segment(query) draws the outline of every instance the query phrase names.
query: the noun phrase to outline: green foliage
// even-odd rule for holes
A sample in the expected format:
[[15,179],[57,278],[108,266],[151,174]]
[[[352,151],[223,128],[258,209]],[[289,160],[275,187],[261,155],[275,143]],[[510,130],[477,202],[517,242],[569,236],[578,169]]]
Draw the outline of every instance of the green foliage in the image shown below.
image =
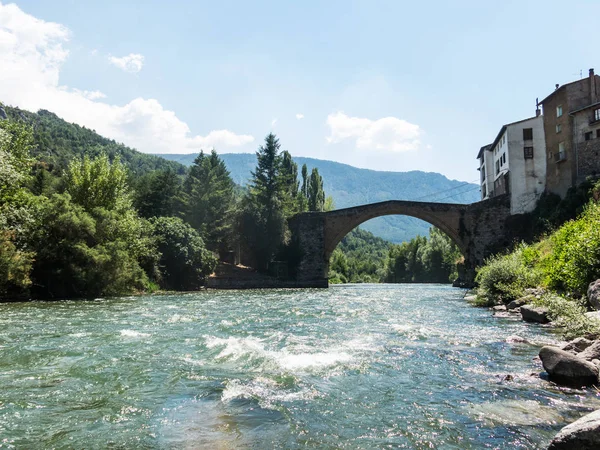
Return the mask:
[[169,168],[180,175],[185,174],[185,167],[178,163],[155,156],[142,153],[99,135],[93,130],[74,124],[68,123],[49,111],[43,110],[34,113],[10,107],[4,107],[10,120],[3,122],[26,124],[33,129],[33,138],[35,144],[32,148],[31,154],[36,160],[44,162],[52,173],[58,174],[67,167],[73,159],[81,159],[85,154],[92,159],[106,153],[112,161],[118,157],[133,175],[140,176],[155,170],[165,170]]
[[323,188],[323,180],[319,173],[317,168],[313,168],[310,177],[308,185],[308,207],[309,211],[324,211],[325,203],[325,194]]
[[584,299],[569,299],[550,293],[533,300],[534,305],[543,307],[547,309],[549,318],[555,325],[559,327],[561,333],[565,339],[571,339],[581,336],[588,336],[596,338],[600,335],[600,321],[588,318],[585,314],[586,310]]
[[23,124],[5,120],[0,120],[0,205],[6,202],[19,191],[27,180],[31,163],[29,152],[32,145],[32,132],[30,128]]
[[146,218],[177,215],[181,209],[181,203],[182,183],[179,175],[170,169],[151,172],[141,177],[137,180],[134,198],[134,205],[141,216]]
[[82,206],[89,212],[96,208],[104,208],[108,210],[124,211],[131,208],[132,201],[127,182],[127,171],[118,158],[111,163],[106,154],[101,154],[98,158],[92,159],[85,155],[82,159],[71,161],[66,176],[66,190],[74,202]]
[[29,275],[31,270],[34,253],[19,250],[14,242],[14,235],[8,231],[4,230],[0,230],[0,297],[17,294],[25,292],[31,284]]
[[291,204],[292,200],[289,196],[289,174],[283,171],[283,158],[279,152],[280,148],[279,140],[271,133],[265,139],[265,143],[257,152],[257,166],[254,172],[248,196],[244,201],[244,207],[239,221],[241,234],[252,264],[260,271],[266,271],[276,254],[289,241],[289,232],[287,227],[286,206]]
[[160,253],[159,269],[162,283],[167,289],[186,290],[196,289],[203,285],[206,277],[214,270],[217,261],[215,256],[205,248],[202,238],[192,227],[178,218],[172,217],[158,217],[151,220],[153,229],[152,233]]
[[549,287],[556,290],[581,294],[585,293],[590,282],[600,277],[600,204],[590,203],[578,220],[568,222],[549,237],[550,252],[542,259],[541,264],[546,276],[546,282]]
[[132,214],[124,215],[119,212],[96,208],[93,213],[87,212],[83,206],[73,203],[69,194],[54,194],[52,198],[45,202],[40,212],[38,226],[32,238],[32,245],[36,253],[32,274],[34,295],[39,298],[93,297],[103,295],[117,295],[145,289],[148,284],[148,277],[140,265],[138,257],[147,252],[148,248],[144,243],[143,228]]
[[526,261],[530,260],[531,252],[526,245],[522,244],[514,252],[504,255],[496,255],[488,259],[485,265],[479,269],[476,277],[476,281],[479,285],[478,296],[483,298],[490,302],[497,303],[501,302],[508,303],[511,301],[523,296],[526,288],[536,287],[541,280],[541,273]]
[[460,252],[450,238],[436,228],[432,227],[429,234],[429,239],[419,236],[399,245],[393,245],[389,250],[384,279],[387,283],[394,283],[427,282],[446,283],[456,278],[456,265],[460,257]]
[[332,284],[339,283],[353,283],[380,282],[383,276],[384,264],[390,243],[382,239],[375,236],[371,233],[360,228],[356,228],[346,235],[338,245],[330,257],[329,272],[329,279]]
[[184,182],[184,203],[185,219],[204,239],[209,249],[216,251],[226,248],[228,242],[232,241],[233,216],[235,207],[235,186],[225,165],[214,149],[209,156],[200,151]]

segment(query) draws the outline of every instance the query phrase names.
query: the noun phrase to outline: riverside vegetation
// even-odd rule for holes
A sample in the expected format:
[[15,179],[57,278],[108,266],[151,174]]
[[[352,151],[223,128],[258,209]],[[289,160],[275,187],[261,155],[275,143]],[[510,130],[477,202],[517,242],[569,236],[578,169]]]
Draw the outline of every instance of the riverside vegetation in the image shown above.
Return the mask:
[[266,272],[269,262],[285,254],[289,237],[286,218],[301,211],[322,211],[328,202],[323,191],[323,181],[316,168],[310,173],[303,167],[301,185],[298,179],[298,167],[273,134],[268,135],[257,153],[258,164],[248,189],[242,189],[233,182],[223,162],[214,150],[210,154],[200,153],[189,170],[179,164],[139,153],[113,141],[101,137],[91,130],[67,123],[45,110],[35,114],[7,107],[8,120],[0,120],[0,299],[92,297],[154,291],[158,289],[181,290],[197,289],[214,269],[218,254],[237,246],[241,247],[249,265]]
[[[552,196],[544,196],[532,215],[534,232],[540,236],[537,242],[530,244],[521,243],[512,252],[492,257],[479,269],[476,280],[479,286],[475,303],[482,306],[507,304],[514,300],[522,299],[546,310],[549,318],[557,325],[566,338],[581,336],[600,337],[600,322],[586,314],[589,306],[586,294],[589,284],[600,277],[600,182],[587,181],[575,189],[571,189],[563,201]],[[536,290],[538,295],[526,295]]]
[[[198,289],[214,268],[219,254],[241,247],[245,263],[266,272],[272,260],[294,258],[293,250],[288,245],[287,219],[296,212],[333,210],[333,199],[325,196],[322,178],[315,167],[309,172],[305,164],[300,171],[288,151],[281,151],[276,135],[269,135],[256,154],[257,165],[247,186],[242,187],[234,183],[222,159],[215,152],[199,154],[190,167],[139,152],[100,136],[93,131],[64,121],[48,111],[33,113],[3,106],[9,118],[0,123],[0,299],[92,297],[154,291],[158,289],[179,290]],[[343,240],[331,259],[331,282],[449,282],[459,252],[446,236],[432,228],[429,238],[417,237],[406,243],[394,245],[358,228]]]

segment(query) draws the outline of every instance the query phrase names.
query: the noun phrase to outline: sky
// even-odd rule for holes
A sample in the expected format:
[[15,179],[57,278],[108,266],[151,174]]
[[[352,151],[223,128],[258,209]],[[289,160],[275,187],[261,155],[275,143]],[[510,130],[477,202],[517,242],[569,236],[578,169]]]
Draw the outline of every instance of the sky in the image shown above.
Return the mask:
[[12,4],[0,0],[0,102],[32,111],[44,109],[146,153],[193,153],[214,148],[221,153],[255,152],[270,131],[292,155],[331,160],[374,170],[439,172],[454,180],[478,181],[476,154],[480,147],[493,141],[502,125],[535,115],[535,101],[551,93],[556,83],[563,84],[587,76],[590,67],[600,71],[597,41],[600,1],[432,1],[260,1],[230,1],[22,0]]

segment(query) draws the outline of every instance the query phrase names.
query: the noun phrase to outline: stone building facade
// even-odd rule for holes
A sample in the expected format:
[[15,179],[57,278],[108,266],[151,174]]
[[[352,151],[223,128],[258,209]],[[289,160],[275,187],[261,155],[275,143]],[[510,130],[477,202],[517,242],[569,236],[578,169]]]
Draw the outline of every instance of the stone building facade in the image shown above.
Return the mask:
[[562,86],[557,85],[555,91],[540,102],[543,108],[547,168],[546,173],[546,189],[563,197],[569,188],[578,184],[590,176],[597,178],[600,174],[600,76],[594,74],[594,70],[590,69],[588,77]]

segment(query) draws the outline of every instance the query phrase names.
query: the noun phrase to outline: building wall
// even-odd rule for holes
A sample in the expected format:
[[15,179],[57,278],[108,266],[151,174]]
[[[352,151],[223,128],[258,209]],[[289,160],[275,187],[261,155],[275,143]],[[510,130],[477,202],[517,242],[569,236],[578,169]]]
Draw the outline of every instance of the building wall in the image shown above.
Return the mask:
[[[574,114],[572,118],[574,132],[573,136],[576,161],[576,180],[578,184],[583,181],[588,177],[596,177],[600,176],[600,121],[594,121],[594,109],[600,109],[600,105],[596,106]],[[585,140],[586,133],[591,133],[591,139]]]
[[[546,190],[559,195],[563,197],[574,182],[573,177],[573,168],[572,166],[574,162],[572,144],[572,130],[571,121],[568,114],[569,110],[567,91],[566,87],[556,91],[554,95],[544,101],[543,107],[544,129],[546,148],[546,159],[547,163],[546,172]],[[559,151],[559,146],[562,141],[565,153],[565,160],[561,161],[556,161],[556,155]],[[562,105],[563,115],[557,118],[557,106]],[[557,125],[560,125],[560,131],[557,132]]]
[[485,150],[479,160],[480,164],[480,176],[481,198],[483,200],[493,195],[493,183],[494,179],[493,164],[493,155],[491,151]]
[[[556,90],[549,98],[545,99],[543,104],[544,116],[544,125],[547,153],[546,189],[563,197],[569,188],[582,181],[586,176],[600,173],[600,163],[598,159],[599,143],[594,131],[599,128],[595,123],[590,125],[589,116],[594,110],[586,110],[570,115],[569,113],[590,105],[600,100],[600,76],[595,75],[563,86]],[[556,155],[563,141],[566,159],[562,161],[557,161]],[[584,133],[588,131],[593,131],[594,135],[592,140],[584,141]],[[556,108],[559,104],[564,108],[562,117],[556,117]],[[596,98],[591,95],[592,83],[595,84]],[[557,134],[556,127],[557,123],[561,125],[561,131]]]
[[[507,126],[508,158],[510,165],[509,189],[511,200],[511,214],[520,214],[531,212],[535,207],[538,199],[544,191],[546,183],[546,151],[543,120],[542,116]],[[522,130],[532,128],[532,139],[525,141]],[[533,147],[533,159],[525,158],[525,147]]]
[[508,146],[507,131],[505,131],[495,147],[492,149],[493,161],[493,179],[498,181],[499,177],[508,171],[509,163]]

